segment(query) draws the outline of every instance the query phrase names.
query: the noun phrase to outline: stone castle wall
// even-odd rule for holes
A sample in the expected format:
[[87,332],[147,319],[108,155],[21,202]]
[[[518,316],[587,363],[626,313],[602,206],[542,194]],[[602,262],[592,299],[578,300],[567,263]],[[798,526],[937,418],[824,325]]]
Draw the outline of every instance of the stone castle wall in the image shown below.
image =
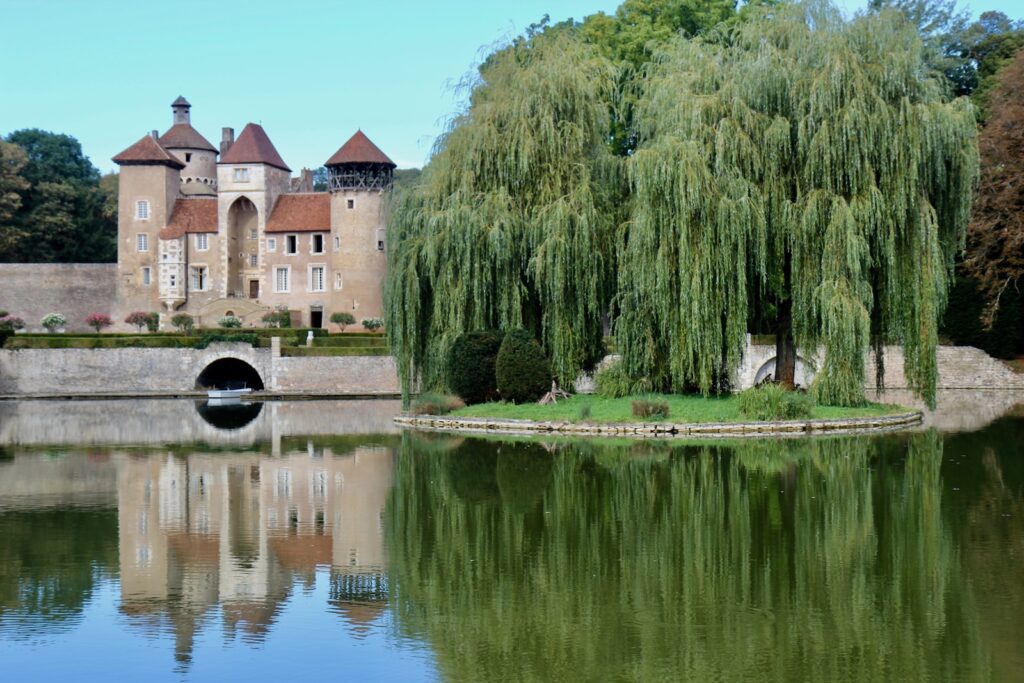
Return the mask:
[[90,331],[85,324],[85,317],[92,312],[109,313],[117,323],[124,317],[117,308],[117,264],[16,264],[0,263],[0,309],[23,319],[29,331],[44,331],[39,322],[42,317],[53,312],[61,313],[68,319],[68,331]]

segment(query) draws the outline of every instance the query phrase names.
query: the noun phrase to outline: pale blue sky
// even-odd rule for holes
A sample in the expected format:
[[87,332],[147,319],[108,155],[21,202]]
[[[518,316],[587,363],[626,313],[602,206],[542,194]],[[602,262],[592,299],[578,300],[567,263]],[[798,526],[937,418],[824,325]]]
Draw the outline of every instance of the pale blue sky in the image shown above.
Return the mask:
[[[155,127],[162,132],[171,125],[170,102],[181,93],[192,103],[192,124],[216,146],[222,126],[233,126],[238,133],[247,121],[261,122],[291,168],[320,166],[359,126],[402,167],[423,165],[438,133],[458,102],[451,88],[485,53],[487,47],[517,34],[548,12],[554,21],[615,9],[620,0],[445,0],[430,2],[411,0],[289,0],[232,2],[184,0],[0,0],[4,39],[0,46],[0,135],[21,128],[36,127],[74,135],[97,166],[104,172],[115,168],[109,158]],[[1022,15],[1022,0],[989,0],[983,8],[1001,9],[1012,16]],[[861,7],[866,0],[840,0],[847,10]]]

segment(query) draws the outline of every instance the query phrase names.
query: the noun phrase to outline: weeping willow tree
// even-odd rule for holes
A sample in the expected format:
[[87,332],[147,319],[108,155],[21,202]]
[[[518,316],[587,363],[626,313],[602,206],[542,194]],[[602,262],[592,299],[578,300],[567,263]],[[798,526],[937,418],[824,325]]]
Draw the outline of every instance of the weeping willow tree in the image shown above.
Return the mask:
[[962,248],[978,164],[973,110],[967,100],[947,101],[941,84],[929,77],[917,31],[894,11],[845,21],[830,4],[799,4],[763,11],[759,17],[705,38],[675,40],[649,69],[635,115],[640,145],[628,164],[632,211],[625,246],[619,262],[615,334],[629,372],[668,389],[696,386],[706,393],[740,363],[750,319],[759,306],[775,308],[780,379],[792,381],[797,347],[824,349],[824,360],[812,387],[820,402],[849,406],[863,401],[865,355],[872,344],[901,343],[909,386],[931,403],[935,398],[937,329],[955,253]]
[[443,359],[455,336],[474,329],[526,327],[541,339],[557,376],[567,382],[601,355],[603,322],[613,290],[612,260],[617,201],[614,194],[618,164],[607,148],[616,68],[565,32],[551,32],[519,42],[491,56],[483,66],[467,107],[437,144],[433,157],[417,185],[397,197],[389,220],[390,260],[385,294],[388,329],[405,392],[418,377],[425,388],[443,384]]

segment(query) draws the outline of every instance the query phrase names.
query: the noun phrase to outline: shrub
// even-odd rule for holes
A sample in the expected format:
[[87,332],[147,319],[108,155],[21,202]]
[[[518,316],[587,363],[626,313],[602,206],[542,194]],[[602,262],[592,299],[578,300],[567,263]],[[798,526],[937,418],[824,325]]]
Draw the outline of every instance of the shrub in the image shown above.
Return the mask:
[[741,414],[748,418],[760,421],[796,419],[810,417],[814,404],[812,397],[804,392],[792,391],[777,383],[768,382],[746,390],[739,394],[739,407]]
[[24,321],[22,319],[15,316],[5,315],[0,318],[0,330],[9,333],[19,330],[24,329],[25,325]]
[[40,324],[50,333],[55,333],[57,329],[65,327],[67,323],[66,317],[59,313],[49,313],[41,319]]
[[550,364],[542,349],[529,332],[522,329],[510,330],[505,336],[496,358],[495,369],[497,388],[502,399],[516,403],[535,402],[550,389],[552,378]]
[[291,323],[291,318],[290,313],[286,306],[280,305],[273,311],[267,313],[262,317],[262,321],[267,327],[274,328],[289,328]]
[[85,320],[87,325],[95,329],[97,333],[100,333],[102,329],[112,326],[113,322],[110,316],[104,313],[90,313]]
[[418,396],[412,403],[410,407],[410,412],[415,415],[445,415],[455,410],[465,407],[465,403],[458,397],[447,394],[435,393],[425,393]]
[[8,311],[1,309],[0,310],[0,318],[6,317],[9,315]]
[[141,311],[136,311],[129,314],[124,320],[125,323],[136,326],[140,333],[142,328],[147,325],[149,314]]
[[650,383],[646,378],[634,379],[629,376],[620,358],[616,359],[598,370],[595,375],[596,393],[605,398],[618,398],[645,393],[651,391]]
[[242,327],[242,321],[237,317],[232,315],[221,317],[218,323],[220,327],[228,329],[236,329]]
[[159,330],[160,314],[156,312],[151,312],[147,314],[146,325],[148,332],[156,332]]
[[259,342],[257,334],[251,333],[236,333],[232,334],[216,333],[208,333],[203,335],[192,347],[196,349],[205,349],[212,343],[218,342],[229,343],[247,343],[256,348]]
[[637,399],[632,402],[632,414],[637,417],[644,419],[664,419],[668,417],[669,413],[669,406],[667,402],[663,400],[653,399]]
[[343,331],[346,326],[351,325],[355,323],[355,318],[351,313],[343,312],[335,312],[330,315],[330,322],[339,326],[339,330]]
[[367,318],[362,321],[363,327],[369,331],[374,332],[383,327],[384,323],[381,318]]
[[194,318],[190,315],[186,313],[181,313],[174,315],[171,319],[171,323],[180,331],[186,334],[191,334],[194,328]]
[[449,352],[447,381],[449,389],[459,396],[469,405],[494,400],[498,397],[495,365],[497,356],[502,344],[503,338],[499,331],[485,330],[461,335],[455,339]]

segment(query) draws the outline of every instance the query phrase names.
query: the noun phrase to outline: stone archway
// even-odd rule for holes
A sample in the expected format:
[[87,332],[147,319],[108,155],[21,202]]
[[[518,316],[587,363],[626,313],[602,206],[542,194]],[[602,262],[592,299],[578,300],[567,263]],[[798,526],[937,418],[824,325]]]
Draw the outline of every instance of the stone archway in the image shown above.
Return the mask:
[[[815,369],[812,365],[806,362],[804,358],[798,356],[797,358],[794,379],[795,386],[806,388],[809,386],[814,377]],[[755,386],[761,383],[770,377],[774,378],[776,361],[776,357],[773,356],[760,366],[755,375],[753,382]]]
[[258,240],[252,238],[254,234],[258,235],[258,212],[254,202],[242,195],[228,209],[227,224],[226,296],[244,298],[246,294],[246,273],[252,269],[248,261],[250,253],[256,253],[256,244]]
[[196,380],[196,386],[203,389],[251,388],[256,391],[265,389],[264,382],[258,371],[246,361],[231,357],[224,357],[213,361],[204,367]]

